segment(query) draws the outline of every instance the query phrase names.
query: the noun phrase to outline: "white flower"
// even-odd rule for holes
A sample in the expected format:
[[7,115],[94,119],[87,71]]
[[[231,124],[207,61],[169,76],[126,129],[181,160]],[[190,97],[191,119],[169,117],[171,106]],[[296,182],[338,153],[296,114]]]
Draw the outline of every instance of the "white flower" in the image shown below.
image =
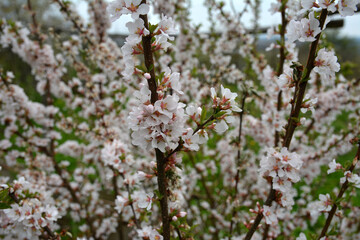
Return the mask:
[[208,140],[208,135],[205,129],[202,129],[197,132],[197,133],[199,137],[199,144],[203,144],[207,142]]
[[307,240],[306,235],[304,233],[300,233],[299,237],[296,238],[296,240]]
[[354,184],[356,186],[354,187],[360,188],[360,177],[356,174],[349,171],[347,171],[344,173],[344,177],[340,179],[340,182],[343,184],[346,180],[350,183]]
[[356,5],[360,2],[357,0],[339,0],[338,5],[338,10],[341,15],[341,16],[345,17],[346,16],[352,16],[357,9],[357,7]]
[[330,174],[336,171],[337,170],[342,169],[342,167],[340,163],[336,163],[335,159],[333,159],[332,162],[330,162],[328,166],[329,166],[329,171],[328,169],[327,174]]
[[307,10],[313,7],[314,7],[315,0],[301,0],[301,4],[303,8]]
[[111,21],[115,21],[123,14],[122,11],[123,7],[125,7],[125,3],[124,0],[117,0],[113,1],[108,4],[107,11],[110,15],[110,19]]
[[228,126],[225,121],[226,120],[221,120],[220,122],[216,123],[215,127],[214,128],[217,133],[221,134],[225,132],[228,128]]
[[319,0],[319,3],[318,3],[321,8],[326,9],[331,12],[335,12],[336,10],[336,5],[335,1],[327,0]]
[[283,73],[277,78],[277,83],[280,88],[286,88],[288,87],[294,82],[293,77],[293,69],[292,69],[287,65],[285,65]]
[[318,210],[320,211],[329,212],[331,209],[333,203],[331,199],[329,194],[324,195],[322,194],[319,195],[320,203],[319,208]]
[[136,178],[140,181],[142,181],[146,179],[147,175],[145,172],[141,171],[137,171],[136,176]]
[[111,166],[118,170],[119,172],[123,172],[124,170],[124,163],[131,161],[132,161],[132,157],[129,153],[129,150],[127,146],[119,140],[117,139],[116,139],[111,142],[105,142],[104,147],[101,152],[101,158],[105,165]]
[[162,14],[162,19],[159,23],[157,28],[154,32],[159,31],[171,41],[175,40],[174,39],[174,37],[170,37],[169,34],[175,34],[176,32],[174,25],[176,25],[171,17],[168,17]]
[[118,195],[115,201],[115,211],[116,209],[118,213],[121,213],[123,210],[126,205],[127,207],[128,201],[129,200],[125,198],[119,195]]
[[143,227],[142,229],[138,229],[136,230],[138,234],[139,237],[143,239],[145,238],[149,238],[152,231],[152,228],[148,226]]
[[289,41],[292,42],[296,40],[298,40],[302,42],[307,41],[311,42],[315,41],[315,37],[321,32],[319,25],[320,24],[318,20],[314,17],[314,13],[312,12],[310,13],[309,14],[309,18],[304,18],[300,20],[302,21],[291,20],[288,25],[287,28],[287,36]]
[[193,135],[193,129],[189,128],[186,134],[183,134],[184,146],[186,148],[193,151],[198,151],[199,149],[199,144],[198,146],[199,141],[199,137],[198,133],[197,133]]
[[147,212],[148,211],[151,209],[152,201],[154,194],[152,193],[148,194],[140,194],[138,199],[137,202],[139,208],[146,208]]
[[179,213],[179,217],[184,217],[188,214],[186,212],[182,211]]
[[176,110],[178,105],[179,97],[176,95],[169,95],[164,99],[156,101],[154,107],[155,107],[155,111],[159,112],[161,115],[158,116],[158,117],[162,122],[166,124],[172,119],[173,115],[173,114]]
[[155,40],[154,44],[156,45],[156,50],[161,50],[159,49],[167,50],[167,48],[171,46],[171,43],[168,42],[168,38],[169,39],[168,35],[162,33],[160,34],[155,36]]
[[182,95],[183,93],[181,90],[181,85],[179,80],[180,78],[180,74],[176,72],[172,73],[171,72],[170,68],[167,68],[165,71],[164,77],[161,82],[161,84],[163,87],[164,88],[163,91],[166,91],[167,89],[171,89],[175,91],[177,94]]
[[264,214],[266,224],[272,225],[273,224],[277,224],[278,222],[278,221],[275,211],[275,207],[274,205],[270,207],[265,205],[264,204],[263,211],[263,216]]
[[323,48],[318,51],[318,53],[314,63],[315,66],[313,70],[318,73],[319,73],[321,78],[324,85],[328,86],[333,84],[333,80],[335,76],[335,72],[338,72],[340,69],[340,65],[337,61],[337,57],[335,55],[333,51],[328,51],[324,48]]
[[237,98],[237,93],[232,93],[228,88],[224,88],[221,84],[221,98],[217,97],[217,94],[214,88],[212,88],[210,89],[211,93],[211,97],[213,100],[213,107],[220,107],[221,110],[229,110],[237,112],[241,112],[242,111],[237,105],[235,101],[236,96]]
[[301,109],[300,109],[302,113],[306,113],[309,109],[314,115],[315,111],[315,107],[318,101],[318,99],[317,98],[311,99],[309,94],[306,94],[304,98],[304,103],[302,105]]
[[142,36],[146,36],[150,34],[149,30],[146,29],[144,25],[144,22],[140,17],[133,22],[128,22],[126,25],[130,33],[130,34],[126,39],[126,40],[129,44],[134,45],[140,42],[142,38]]
[[286,148],[282,148],[280,152],[273,148],[269,148],[266,155],[261,159],[260,164],[260,175],[264,177],[272,177],[273,188],[281,192],[282,193],[281,202],[284,207],[290,207],[294,204],[293,197],[297,194],[292,188],[292,183],[296,183],[300,180],[300,176],[299,171],[302,165],[302,161],[299,155],[294,152],[289,152]]
[[202,111],[201,107],[198,107],[194,104],[189,104],[186,109],[186,113],[189,117],[195,121],[200,118]]
[[272,181],[273,183],[273,188],[282,192],[285,192],[292,187],[291,182],[286,179],[288,178],[280,177],[274,177]]
[[150,240],[163,240],[163,236],[159,234],[156,230],[152,230],[150,236]]

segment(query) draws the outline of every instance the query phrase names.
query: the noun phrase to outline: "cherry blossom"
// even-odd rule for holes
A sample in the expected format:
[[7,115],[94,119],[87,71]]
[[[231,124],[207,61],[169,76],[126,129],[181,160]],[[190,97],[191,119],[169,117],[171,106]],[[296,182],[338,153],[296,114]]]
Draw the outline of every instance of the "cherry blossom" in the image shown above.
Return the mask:
[[290,21],[287,28],[287,36],[289,41],[292,42],[296,40],[298,40],[302,42],[308,41],[310,42],[314,41],[316,36],[321,32],[321,30],[319,26],[319,21],[314,17],[314,13],[312,12],[310,13],[309,14],[309,18],[304,18],[300,20],[302,21],[292,20]]
[[271,207],[265,205],[263,208],[263,214],[265,218],[265,220],[267,224],[277,224],[278,222],[278,221],[275,211],[275,206],[271,206]]

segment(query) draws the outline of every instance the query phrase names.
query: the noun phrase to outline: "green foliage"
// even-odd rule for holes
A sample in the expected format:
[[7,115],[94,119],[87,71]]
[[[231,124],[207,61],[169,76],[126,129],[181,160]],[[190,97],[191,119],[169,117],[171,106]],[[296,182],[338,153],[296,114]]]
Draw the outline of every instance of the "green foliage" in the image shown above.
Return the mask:
[[9,189],[4,189],[0,190],[0,209],[4,209],[11,208],[11,204],[15,202],[13,200],[9,195]]

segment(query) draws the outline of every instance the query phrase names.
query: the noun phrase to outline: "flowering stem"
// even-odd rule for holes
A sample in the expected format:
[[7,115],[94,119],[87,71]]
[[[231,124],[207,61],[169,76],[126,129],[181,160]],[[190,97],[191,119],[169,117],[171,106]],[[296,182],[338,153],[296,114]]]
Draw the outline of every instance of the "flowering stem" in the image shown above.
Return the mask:
[[[168,211],[167,181],[165,172],[166,164],[166,160],[163,153],[158,149],[156,147],[155,151],[156,155],[157,167],[157,175],[158,189],[161,196],[160,199],[160,204],[161,212],[163,227],[163,233],[164,240],[170,240],[170,221]],[[151,92],[151,103],[154,105],[157,100],[158,100],[157,87],[155,76],[154,63],[151,42],[152,34],[142,37],[142,44],[144,53],[144,57],[145,65],[151,77],[147,80],[149,89]],[[149,27],[147,15],[140,15],[140,17],[144,22],[145,28],[149,30]],[[144,3],[147,1],[141,1]]]
[[[305,93],[306,88],[307,84],[307,80],[309,79],[311,71],[314,67],[314,64],[317,47],[320,39],[321,32],[316,36],[316,40],[311,44],[308,58],[306,66],[305,72],[299,71],[302,75],[298,84],[298,91],[295,91],[296,95],[295,102],[294,101],[295,106],[290,115],[288,124],[287,124],[286,128],[285,139],[284,137],[283,147],[289,148],[295,128],[297,127],[297,120],[299,116],[301,107]],[[255,232],[263,217],[263,215],[260,211],[256,217],[256,218],[249,231],[245,237],[245,240],[250,240]],[[270,193],[264,204],[267,206],[271,206],[272,202],[275,198],[275,194],[276,192],[271,185]],[[324,24],[328,13],[327,9],[322,9],[321,14],[319,19],[320,25],[320,29],[323,29]]]
[[[114,168],[112,166],[111,169],[112,170],[114,175],[112,180],[114,193],[114,197],[116,200],[117,195],[119,194],[117,180],[117,174]],[[117,233],[120,240],[123,240],[123,235],[122,220],[122,216],[120,213],[118,219]]]
[[[215,113],[213,113],[205,122],[199,125],[198,126],[194,131],[193,134],[194,135],[200,130],[205,128],[206,125],[210,122],[216,119],[215,117]],[[178,146],[172,151],[164,158],[165,162],[167,162],[171,156],[177,152],[181,151],[183,146],[183,142],[181,141],[180,141]]]
[[72,22],[74,26],[79,32],[87,41],[90,45],[94,45],[93,41],[90,38],[87,33],[87,31],[82,28],[81,24],[77,21],[78,19],[72,16],[72,13],[67,4],[62,0],[55,0],[53,1],[57,2],[60,7],[60,11],[65,13],[69,20]]
[[[289,148],[295,129],[297,126],[297,120],[299,116],[301,107],[305,93],[307,82],[310,76],[310,74],[314,66],[315,57],[318,44],[320,39],[321,33],[316,36],[316,39],[311,45],[307,62],[305,71],[302,75],[301,79],[298,86],[297,96],[295,100],[295,105],[294,109],[291,113],[289,118],[289,122],[286,129],[286,132],[283,144],[284,147]],[[319,21],[320,23],[320,29],[323,29],[326,18],[328,13],[327,9],[322,9]]]
[[[49,239],[59,239],[56,236],[48,226],[46,226],[41,228],[45,231],[46,231],[49,236],[48,240]],[[9,196],[15,203],[19,204],[20,202],[20,201],[14,193],[15,192],[10,192],[10,190],[8,194]]]
[[[128,183],[125,183],[126,188],[128,193],[128,197],[130,204],[131,209],[134,216],[134,221],[137,228],[139,229],[141,228],[138,221],[137,222],[137,218],[135,210],[133,204],[133,200],[132,200],[130,188]],[[125,177],[123,173],[120,173],[120,174],[124,181],[125,179]]]
[[[260,212],[259,212],[254,221],[250,229],[244,239],[245,240],[250,240],[255,232],[263,217],[263,214]],[[271,183],[270,195],[269,193],[268,197],[263,205],[270,206],[272,202],[275,198],[275,194],[276,192],[273,188]]]
[[[287,0],[283,0],[282,2],[281,11],[281,22],[282,22],[280,30],[280,51],[279,49],[280,55],[280,60],[277,71],[277,75],[278,77],[283,73],[283,69],[286,57],[285,50],[285,33],[287,22],[286,16],[285,13]],[[282,103],[282,90],[280,90],[278,94],[277,105],[277,109],[278,113],[281,109]],[[274,145],[276,148],[279,144],[280,139],[280,135],[279,131],[275,130],[275,140]]]
[[184,238],[182,237],[180,229],[177,227],[175,228],[178,235],[178,239],[181,240]]
[[[241,155],[241,138],[242,134],[243,118],[245,103],[246,98],[248,94],[246,93],[248,92],[244,92],[243,95],[241,106],[242,111],[240,113],[239,134],[238,132],[238,147],[236,163],[237,170],[235,178],[235,184],[234,188],[235,192],[233,198],[234,199],[235,199],[238,192],[238,187],[240,171],[239,167],[240,163]],[[230,225],[229,236],[229,240],[231,240],[233,229],[234,222],[234,218],[236,214],[236,212],[235,208],[233,208],[231,221]]]
[[[318,240],[325,236],[333,218],[336,212],[340,200],[345,192],[349,186],[349,183],[347,179],[346,179],[341,188],[336,199],[333,204],[331,209],[326,220],[326,222],[319,237],[318,236]],[[360,158],[360,140],[358,143],[358,147],[356,155],[351,165],[348,170],[348,171],[353,172],[354,169],[356,165]]]
[[215,113],[213,113],[206,121],[201,124],[194,130],[193,135],[197,132],[202,129],[210,122],[216,119],[215,117]]

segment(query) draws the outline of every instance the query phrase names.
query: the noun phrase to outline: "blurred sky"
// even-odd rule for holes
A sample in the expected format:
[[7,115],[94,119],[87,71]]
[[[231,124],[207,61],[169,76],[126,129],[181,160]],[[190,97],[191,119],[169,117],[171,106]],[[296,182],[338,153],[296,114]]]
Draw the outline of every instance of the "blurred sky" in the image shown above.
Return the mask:
[[[204,0],[192,0],[191,13],[191,18],[194,24],[202,24],[202,29],[205,33],[209,26],[207,10],[203,5]],[[275,2],[275,0],[262,0],[261,8],[260,21],[260,27],[265,27],[272,26],[276,24],[279,24],[281,20],[280,13],[275,14],[273,15],[268,11],[272,2]],[[341,28],[340,33],[342,36],[355,37],[360,38],[360,29],[359,25],[360,21],[360,13],[358,13],[353,16],[347,17],[345,19],[345,26]],[[128,32],[125,23],[132,19],[129,15],[127,16],[123,16],[118,20],[113,23],[109,33],[116,33],[127,34]],[[226,8],[227,10],[232,11],[230,6],[230,2],[232,1],[236,11],[241,11],[244,4],[244,0],[224,0]],[[87,3],[83,0],[75,0],[78,9],[81,15],[86,19],[88,19],[87,8]],[[251,28],[252,20],[252,15],[253,14],[249,13],[244,15],[242,19],[245,25],[249,28]],[[337,19],[342,18],[338,15],[331,18]],[[150,21],[159,21],[150,17]],[[105,0],[109,2],[112,0]]]

